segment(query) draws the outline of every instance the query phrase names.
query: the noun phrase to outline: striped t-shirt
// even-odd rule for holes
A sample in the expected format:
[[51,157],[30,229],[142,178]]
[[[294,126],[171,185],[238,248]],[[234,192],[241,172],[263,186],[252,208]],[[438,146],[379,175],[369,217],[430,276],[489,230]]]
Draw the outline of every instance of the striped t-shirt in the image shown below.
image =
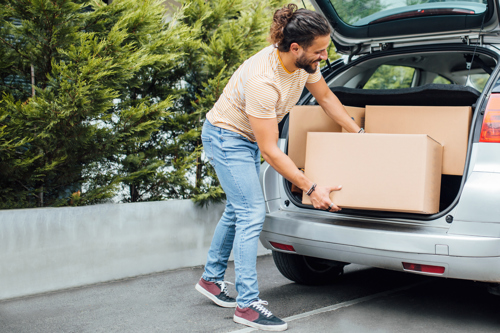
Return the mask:
[[212,125],[219,127],[241,134],[252,142],[257,142],[249,122],[248,115],[258,118],[276,118],[278,124],[297,102],[306,83],[314,83],[319,81],[321,77],[319,66],[314,74],[307,73],[303,68],[292,72],[288,72],[281,60],[274,45],[265,48],[245,61],[232,76],[215,105],[207,114],[207,118]]

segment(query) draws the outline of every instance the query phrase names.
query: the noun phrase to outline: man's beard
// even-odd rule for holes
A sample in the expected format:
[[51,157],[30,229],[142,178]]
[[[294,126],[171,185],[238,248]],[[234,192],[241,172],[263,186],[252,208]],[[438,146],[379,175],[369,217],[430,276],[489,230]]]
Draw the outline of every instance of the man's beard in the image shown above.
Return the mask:
[[316,72],[317,68],[318,67],[315,68],[312,66],[318,59],[311,61],[305,58],[305,55],[303,55],[297,59],[295,63],[295,66],[299,68],[303,69],[310,74],[314,74]]

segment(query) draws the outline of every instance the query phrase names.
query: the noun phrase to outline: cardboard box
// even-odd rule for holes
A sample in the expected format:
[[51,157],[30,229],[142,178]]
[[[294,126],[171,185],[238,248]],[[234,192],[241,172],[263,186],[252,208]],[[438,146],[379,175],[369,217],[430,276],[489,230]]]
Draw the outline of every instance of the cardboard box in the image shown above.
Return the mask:
[[[304,168],[305,164],[305,156],[307,133],[310,132],[341,132],[342,130],[341,126],[331,119],[324,111],[321,106],[307,106],[294,106],[290,112],[288,151],[288,155],[297,166],[299,168]],[[361,108],[345,106],[346,110],[353,119],[361,128],[364,121],[364,108]]]
[[472,112],[471,107],[443,107],[421,106],[366,106],[366,122],[365,129],[367,133],[419,134],[426,134],[435,139],[443,145],[443,166],[442,173],[449,175],[462,175],[464,170]]
[[[364,128],[365,126],[365,108],[345,106],[346,110],[351,117],[359,127]],[[342,127],[342,132],[347,133],[349,132],[343,128]]]
[[[333,202],[342,208],[392,211],[431,214],[439,212],[442,158],[443,146],[427,135],[411,134],[404,135],[392,134],[315,133],[308,133],[305,169],[305,175],[314,182],[323,186],[343,186],[342,190],[332,192],[330,196]],[[308,196],[303,193],[303,203],[311,204]]]

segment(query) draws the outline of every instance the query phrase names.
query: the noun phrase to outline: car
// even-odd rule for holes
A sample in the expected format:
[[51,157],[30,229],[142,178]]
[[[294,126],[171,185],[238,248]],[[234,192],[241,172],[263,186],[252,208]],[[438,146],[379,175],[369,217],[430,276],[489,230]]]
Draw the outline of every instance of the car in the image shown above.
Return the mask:
[[[322,74],[330,88],[345,106],[364,107],[368,105],[417,106],[468,106],[471,111],[470,125],[466,130],[466,143],[462,152],[465,157],[463,171],[459,175],[442,175],[438,212],[428,213],[350,208],[334,213],[315,209],[302,201],[302,194],[292,190],[292,185],[264,161],[261,170],[260,179],[266,203],[266,218],[260,238],[262,244],[272,251],[276,267],[287,278],[298,283],[312,285],[334,282],[343,271],[344,266],[353,263],[386,269],[425,275],[485,282],[491,293],[498,293],[500,280],[500,65],[499,4],[497,0],[470,1],[419,1],[395,0],[388,2],[373,0],[360,1],[312,0],[315,10],[322,13],[331,24],[333,44],[341,58],[327,63],[322,69]],[[290,138],[296,134],[290,131],[290,115],[280,123],[279,148],[288,155]],[[318,103],[305,89],[297,105],[314,106]]]

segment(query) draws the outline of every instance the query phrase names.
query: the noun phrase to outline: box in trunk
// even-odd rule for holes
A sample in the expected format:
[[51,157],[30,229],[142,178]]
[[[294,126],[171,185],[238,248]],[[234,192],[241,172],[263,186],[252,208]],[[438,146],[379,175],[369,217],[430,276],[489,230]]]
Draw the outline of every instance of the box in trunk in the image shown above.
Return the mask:
[[443,145],[443,166],[442,173],[448,175],[462,175],[465,163],[472,111],[470,107],[444,107],[422,106],[376,106],[366,105],[366,121],[365,128],[366,132],[371,133],[406,134],[426,134],[435,139]]
[[[306,140],[308,132],[340,132],[343,130],[341,126],[331,119],[324,111],[321,106],[294,106],[290,112],[289,129],[288,155],[296,165],[299,168],[304,168],[305,160]],[[361,128],[364,124],[364,108],[353,107],[345,106],[346,111]]]
[[[362,128],[366,127],[365,126],[365,108],[355,107],[345,106],[345,108],[347,112],[358,126]],[[342,128],[342,132],[347,133],[349,132],[346,129]]]
[[[333,202],[342,208],[393,211],[428,214],[438,213],[439,209],[442,159],[442,145],[427,135],[369,134],[335,133],[308,133],[307,140],[305,170],[305,175],[314,182],[323,186],[331,186],[342,185],[342,190],[332,192],[330,196]],[[311,204],[308,196],[303,193],[303,203]]]

